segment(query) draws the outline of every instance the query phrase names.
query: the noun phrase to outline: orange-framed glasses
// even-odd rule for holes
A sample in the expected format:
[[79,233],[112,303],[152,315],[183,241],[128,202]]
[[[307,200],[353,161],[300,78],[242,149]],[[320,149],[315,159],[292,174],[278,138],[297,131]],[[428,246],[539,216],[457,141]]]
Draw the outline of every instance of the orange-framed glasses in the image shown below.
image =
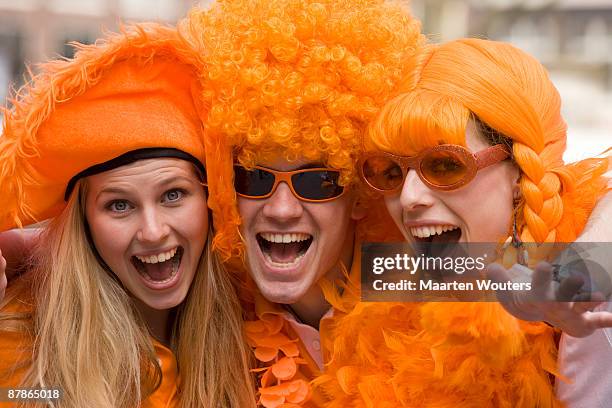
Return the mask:
[[409,157],[396,155],[385,152],[376,152],[365,154],[360,161],[360,175],[369,187],[376,191],[386,194],[396,193],[401,190],[409,168],[414,169],[424,184],[433,189],[446,191],[458,189],[469,183],[476,175],[478,171],[482,169],[504,160],[510,156],[510,151],[507,146],[499,144],[484,149],[476,153],[471,153],[466,147],[450,144],[445,144],[430,148],[415,156]]
[[286,182],[294,195],[301,200],[308,202],[323,202],[333,200],[344,194],[345,188],[337,183],[341,172],[327,168],[312,168],[289,171],[279,171],[259,166],[255,166],[252,170],[236,164],[234,168],[234,185],[236,193],[242,197],[258,199],[264,199],[273,195],[280,182]]

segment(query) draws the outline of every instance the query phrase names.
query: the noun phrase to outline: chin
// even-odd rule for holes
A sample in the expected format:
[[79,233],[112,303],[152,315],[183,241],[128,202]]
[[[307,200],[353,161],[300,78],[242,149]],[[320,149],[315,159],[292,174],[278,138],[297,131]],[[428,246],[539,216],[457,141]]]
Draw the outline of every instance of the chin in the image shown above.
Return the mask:
[[156,310],[167,310],[172,309],[178,306],[183,303],[186,297],[187,296],[173,296],[172,298],[162,299],[154,299],[150,302],[146,302],[149,307]]
[[294,286],[279,282],[271,282],[260,286],[258,285],[261,294],[270,302],[281,304],[292,304],[301,300],[305,295],[306,291],[301,288],[297,288]]

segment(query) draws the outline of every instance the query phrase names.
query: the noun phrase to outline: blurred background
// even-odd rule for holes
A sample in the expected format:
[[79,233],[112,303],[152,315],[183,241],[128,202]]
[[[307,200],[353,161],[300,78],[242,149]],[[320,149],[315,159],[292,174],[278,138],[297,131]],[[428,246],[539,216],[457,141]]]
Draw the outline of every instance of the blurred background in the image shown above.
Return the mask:
[[[549,70],[563,100],[563,112],[569,126],[566,161],[572,161],[599,154],[612,144],[612,0],[413,0],[409,3],[413,14],[423,22],[423,31],[434,41],[443,41],[468,36],[508,41],[536,56]],[[10,88],[18,87],[23,81],[26,63],[33,64],[60,55],[70,57],[73,50],[66,44],[70,41],[90,43],[100,36],[103,29],[116,30],[120,21],[152,20],[173,23],[186,14],[190,7],[196,4],[205,6],[211,1],[177,0],[0,0],[0,97],[3,102]]]

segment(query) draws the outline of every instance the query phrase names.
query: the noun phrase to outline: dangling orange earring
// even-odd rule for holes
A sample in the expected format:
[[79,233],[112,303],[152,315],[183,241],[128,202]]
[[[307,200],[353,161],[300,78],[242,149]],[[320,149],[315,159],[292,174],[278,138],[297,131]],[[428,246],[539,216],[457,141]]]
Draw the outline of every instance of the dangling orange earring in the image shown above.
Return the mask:
[[512,246],[516,249],[517,253],[517,263],[527,267],[529,260],[528,253],[521,240],[519,236],[517,227],[516,222],[516,215],[514,215],[513,220],[513,230],[512,239],[513,237]]
[[519,265],[527,266],[529,262],[529,257],[528,252],[524,246],[521,240],[518,232],[517,223],[516,209],[520,200],[520,191],[514,193],[514,205],[515,211],[513,211],[512,234],[507,238],[502,247],[502,250],[506,250],[511,243],[516,252],[516,263],[521,264]]

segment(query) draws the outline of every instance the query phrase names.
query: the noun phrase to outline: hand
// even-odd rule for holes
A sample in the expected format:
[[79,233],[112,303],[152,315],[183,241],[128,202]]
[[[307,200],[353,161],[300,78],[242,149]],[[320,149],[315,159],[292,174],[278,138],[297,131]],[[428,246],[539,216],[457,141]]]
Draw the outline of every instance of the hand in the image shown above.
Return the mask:
[[20,274],[25,271],[29,257],[32,253],[42,230],[39,228],[29,228],[25,229],[16,229],[0,232],[0,246],[1,254],[4,258],[4,268],[3,275],[5,275],[9,282]]
[[574,337],[584,337],[590,335],[597,329],[607,327],[612,327],[612,313],[604,311],[592,311],[605,301],[605,297],[599,292],[592,293],[579,291],[585,283],[584,278],[579,275],[571,274],[559,283],[553,281],[553,268],[549,263],[540,262],[532,272],[529,268],[517,264],[508,270],[498,264],[490,264],[487,270],[488,278],[497,282],[518,281],[531,281],[532,287],[530,291],[498,291],[497,296],[503,307],[510,313],[519,319],[531,321],[545,321]]
[[0,304],[4,298],[5,292],[5,290],[7,286],[6,267],[7,263],[0,250]]

